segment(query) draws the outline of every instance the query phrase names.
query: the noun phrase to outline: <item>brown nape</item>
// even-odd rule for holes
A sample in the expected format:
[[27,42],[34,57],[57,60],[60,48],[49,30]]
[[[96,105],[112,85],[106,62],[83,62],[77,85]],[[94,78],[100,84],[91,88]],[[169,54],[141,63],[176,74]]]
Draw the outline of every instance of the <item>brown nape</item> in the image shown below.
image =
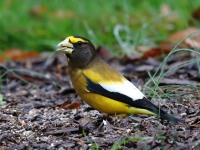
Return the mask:
[[81,43],[76,43],[72,46],[74,46],[74,49],[72,53],[69,57],[69,65],[73,67],[79,68],[83,68],[85,67],[95,58],[96,54],[96,50],[92,43],[88,42],[83,42]]

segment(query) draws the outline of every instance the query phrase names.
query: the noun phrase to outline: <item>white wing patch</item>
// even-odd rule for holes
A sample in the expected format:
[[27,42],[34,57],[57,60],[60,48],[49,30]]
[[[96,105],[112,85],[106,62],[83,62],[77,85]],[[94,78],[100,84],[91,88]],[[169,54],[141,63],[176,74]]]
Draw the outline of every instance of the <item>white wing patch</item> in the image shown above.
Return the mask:
[[133,99],[134,100],[136,100],[141,99],[145,97],[143,93],[129,81],[125,79],[123,79],[123,82],[113,83],[114,84],[106,83],[99,83],[103,88],[110,92],[116,92],[127,96]]

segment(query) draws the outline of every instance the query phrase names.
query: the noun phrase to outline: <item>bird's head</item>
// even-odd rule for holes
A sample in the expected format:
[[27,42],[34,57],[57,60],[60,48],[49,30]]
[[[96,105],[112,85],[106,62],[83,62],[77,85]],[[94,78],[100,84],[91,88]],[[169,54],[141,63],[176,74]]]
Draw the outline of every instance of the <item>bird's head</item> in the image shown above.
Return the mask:
[[72,66],[80,68],[84,67],[90,63],[94,58],[96,56],[96,52],[95,48],[91,42],[85,38],[80,36],[70,36],[68,37],[57,45],[57,51],[64,53],[68,58],[69,61]]

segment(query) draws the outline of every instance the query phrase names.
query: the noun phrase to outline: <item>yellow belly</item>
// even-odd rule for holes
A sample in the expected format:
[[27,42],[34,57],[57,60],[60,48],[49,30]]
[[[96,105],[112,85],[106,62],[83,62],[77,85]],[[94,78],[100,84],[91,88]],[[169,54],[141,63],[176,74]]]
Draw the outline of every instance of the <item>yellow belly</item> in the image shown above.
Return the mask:
[[106,113],[112,115],[125,114],[129,113],[128,112],[129,107],[125,104],[121,102],[114,100],[111,99],[97,94],[89,93],[88,93],[81,95],[79,94],[82,99],[92,107],[101,112]]
[[111,99],[97,94],[90,93],[86,93],[86,94],[81,95],[81,98],[92,107],[101,112],[106,113],[110,115],[122,115],[127,114],[125,115],[136,114],[142,114],[155,115],[155,114],[149,111],[144,109],[140,109],[135,107],[132,107],[124,103],[114,100]]

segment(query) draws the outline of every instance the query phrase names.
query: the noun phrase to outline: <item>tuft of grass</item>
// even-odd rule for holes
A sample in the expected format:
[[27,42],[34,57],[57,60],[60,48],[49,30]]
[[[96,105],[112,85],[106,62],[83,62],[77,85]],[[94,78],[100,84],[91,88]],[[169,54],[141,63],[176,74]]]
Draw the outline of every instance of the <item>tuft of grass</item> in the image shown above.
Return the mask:
[[0,105],[1,107],[4,103],[3,99],[3,95],[1,93],[0,96]]
[[91,142],[91,147],[89,147],[93,150],[99,150],[99,148],[98,144],[94,143],[96,142],[94,141],[88,136],[87,135],[84,129],[82,129],[82,134],[86,139],[87,137],[87,140]]
[[92,142],[91,149],[94,150],[99,150],[99,147],[96,143]]
[[[176,71],[181,68],[188,66],[192,64],[197,64],[198,68],[199,76],[200,74],[200,58],[200,53],[198,50],[185,48],[178,49],[177,47],[180,43],[184,41],[186,39],[183,39],[183,40],[176,44],[175,46],[167,56],[165,57],[163,61],[157,69],[157,70],[153,75],[150,73],[148,73],[150,78],[148,82],[147,81],[144,87],[144,91],[149,90],[149,95],[147,96],[153,97],[158,96],[159,98],[162,97],[166,97],[171,99],[172,97],[183,96],[190,93],[191,94],[199,93],[200,89],[200,84],[198,85],[175,85],[159,86],[160,81],[167,75]],[[182,52],[185,51],[195,55],[196,59],[193,59],[180,62],[171,68],[167,70],[165,68],[167,62],[170,57],[177,53],[181,53]],[[181,89],[184,91],[184,87],[185,89],[189,88],[192,89],[192,92],[186,93],[187,92],[177,94],[169,93],[164,92],[164,90],[168,89],[166,90],[172,89],[173,93],[176,89],[177,92],[180,88]],[[185,38],[187,38],[191,36],[190,34],[189,36]],[[195,34],[194,32],[193,34]]]
[[111,150],[116,150],[120,149],[120,146],[124,145],[129,142],[134,141],[144,141],[153,139],[153,137],[137,137],[133,138],[124,136],[120,138],[119,138],[112,147]]

